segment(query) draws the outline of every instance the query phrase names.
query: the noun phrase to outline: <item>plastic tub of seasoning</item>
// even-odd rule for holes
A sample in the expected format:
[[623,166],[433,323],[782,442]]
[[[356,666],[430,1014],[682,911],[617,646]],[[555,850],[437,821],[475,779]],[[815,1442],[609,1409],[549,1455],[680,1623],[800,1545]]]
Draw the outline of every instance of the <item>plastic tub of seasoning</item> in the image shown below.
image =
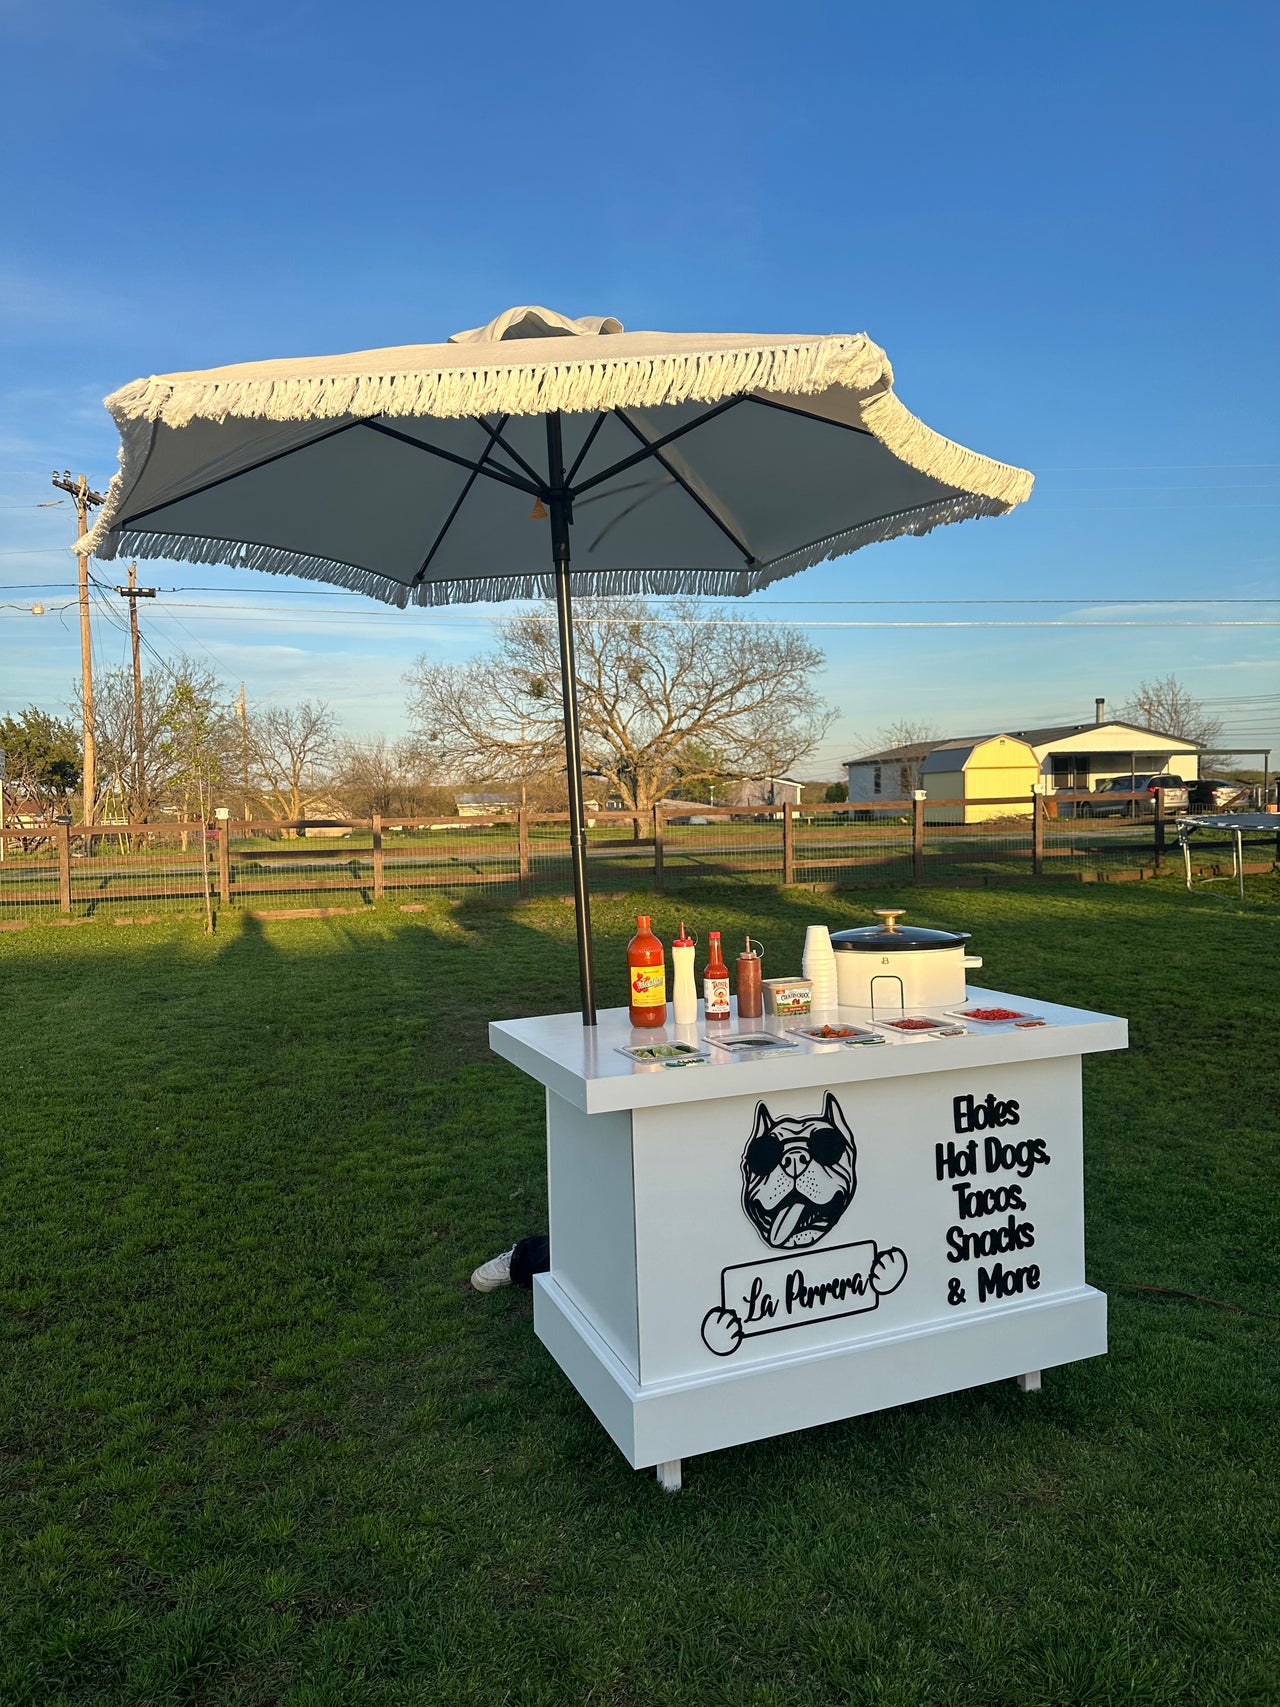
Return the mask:
[[780,977],[763,980],[765,1014],[782,1017],[809,1014],[812,1004],[812,982],[802,977]]

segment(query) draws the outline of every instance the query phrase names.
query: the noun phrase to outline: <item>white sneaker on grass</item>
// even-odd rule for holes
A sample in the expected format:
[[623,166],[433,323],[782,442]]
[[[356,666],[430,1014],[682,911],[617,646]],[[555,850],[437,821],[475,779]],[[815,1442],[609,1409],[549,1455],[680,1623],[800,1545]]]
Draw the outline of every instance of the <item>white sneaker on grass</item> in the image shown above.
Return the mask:
[[515,1248],[514,1246],[481,1265],[472,1273],[470,1282],[473,1288],[485,1294],[512,1284],[511,1267],[511,1259]]

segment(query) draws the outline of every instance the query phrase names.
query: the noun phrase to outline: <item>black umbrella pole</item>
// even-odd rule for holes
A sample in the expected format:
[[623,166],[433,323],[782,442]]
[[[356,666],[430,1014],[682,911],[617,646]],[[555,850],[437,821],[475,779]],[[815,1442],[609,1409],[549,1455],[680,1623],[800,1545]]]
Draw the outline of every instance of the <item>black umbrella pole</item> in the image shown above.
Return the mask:
[[583,1026],[594,1027],[597,1022],[591,935],[590,907],[586,871],[586,833],[569,566],[568,508],[562,492],[563,478],[560,426],[558,415],[548,416],[548,443],[552,489],[549,506],[555,565],[555,587],[563,705],[572,866]]

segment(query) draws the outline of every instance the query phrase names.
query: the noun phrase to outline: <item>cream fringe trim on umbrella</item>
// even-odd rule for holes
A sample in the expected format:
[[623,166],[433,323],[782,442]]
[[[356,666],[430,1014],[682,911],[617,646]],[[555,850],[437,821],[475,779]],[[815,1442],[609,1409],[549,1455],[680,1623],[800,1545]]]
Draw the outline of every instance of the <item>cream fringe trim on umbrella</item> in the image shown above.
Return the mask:
[[[197,418],[220,422],[235,417],[285,421],[378,416],[456,418],[500,414],[523,415],[653,407],[690,401],[711,402],[741,392],[812,394],[837,386],[864,392],[881,381],[889,365],[883,351],[863,335],[809,339],[754,347],[692,349],[668,353],[586,355],[579,340],[567,340],[566,360],[548,360],[546,340],[539,340],[537,360],[423,364],[398,371],[307,372],[322,365],[313,361],[257,363],[188,376],[160,376],[134,382],[106,399],[115,420],[148,419],[178,428]],[[480,345],[450,347],[451,358],[463,349],[470,358]]]
[[334,372],[328,358],[266,363],[135,381],[106,400],[122,434],[121,465],[96,524],[77,550],[112,558],[109,529],[147,461],[156,424],[177,429],[198,418],[221,422],[236,418],[294,421],[417,416],[448,418],[652,408],[686,402],[712,403],[738,393],[812,398],[829,391],[852,393],[838,413],[846,418],[852,401],[862,425],[905,464],[945,485],[994,502],[994,507],[968,513],[1001,513],[1028,498],[1034,477],[1025,470],[989,459],[941,436],[911,414],[892,392],[893,371],[883,350],[863,334],[734,348],[693,348],[672,353],[588,357],[575,339],[563,360],[549,362],[541,340],[538,361],[455,365],[458,347],[451,348],[449,365],[433,365],[441,346],[426,346],[416,353],[420,364],[395,371],[361,371],[356,357],[352,373]]
[[[552,573],[428,582],[414,588],[361,566],[261,545],[182,535],[131,531],[111,538],[101,556],[125,555],[223,565],[296,576],[331,583],[399,608],[549,597],[555,593]],[[874,521],[811,544],[775,560],[739,570],[661,568],[618,571],[584,571],[571,573],[571,592],[575,597],[623,594],[655,594],[724,597],[744,596],[813,565],[839,557],[863,545],[908,534],[923,535],[938,526],[983,515],[1002,515],[1007,507],[993,500],[960,493]]]

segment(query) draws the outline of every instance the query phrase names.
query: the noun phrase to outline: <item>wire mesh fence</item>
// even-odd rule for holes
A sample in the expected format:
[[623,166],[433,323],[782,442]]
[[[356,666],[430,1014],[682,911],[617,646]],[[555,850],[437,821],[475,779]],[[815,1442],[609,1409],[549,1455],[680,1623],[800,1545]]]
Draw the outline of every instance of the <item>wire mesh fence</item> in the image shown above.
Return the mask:
[[[267,913],[394,904],[411,908],[429,895],[507,898],[567,893],[571,885],[571,849],[567,816],[521,811],[487,818],[314,820],[287,823],[225,820],[83,826],[63,822],[12,824],[0,832],[0,922],[105,917],[121,920],[209,908]],[[1144,797],[1133,796],[1134,815],[1087,816],[1091,796],[1073,797],[1071,816],[1056,815],[1052,795],[1013,800],[895,801],[836,807],[656,808],[646,813],[595,813],[587,826],[588,883],[596,893],[684,893],[707,881],[828,888],[882,888],[907,882],[991,884],[1036,877],[1105,881],[1152,876],[1182,860],[1172,829]],[[1265,837],[1253,857],[1260,870],[1280,849]]]

